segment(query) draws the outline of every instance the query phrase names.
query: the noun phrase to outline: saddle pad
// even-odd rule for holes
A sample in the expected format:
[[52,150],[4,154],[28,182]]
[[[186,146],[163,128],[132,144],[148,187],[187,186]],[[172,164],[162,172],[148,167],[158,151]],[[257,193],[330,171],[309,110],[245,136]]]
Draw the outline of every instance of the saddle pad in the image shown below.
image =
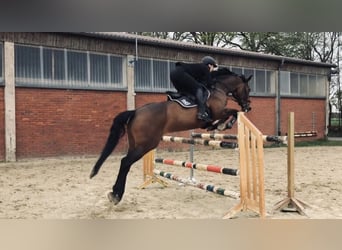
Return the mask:
[[[171,91],[167,92],[167,98],[169,101],[173,101],[176,102],[185,108],[192,108],[197,106],[196,100],[194,98],[196,97],[191,97],[184,95],[181,94],[177,92],[169,92]],[[210,91],[206,89],[205,90],[204,94],[206,95],[205,99],[209,99],[210,95]]]
[[197,106],[197,104],[191,99],[186,96],[184,96],[174,97],[169,94],[167,95],[168,99],[168,100],[176,102],[182,106],[182,107],[187,108],[192,108]]

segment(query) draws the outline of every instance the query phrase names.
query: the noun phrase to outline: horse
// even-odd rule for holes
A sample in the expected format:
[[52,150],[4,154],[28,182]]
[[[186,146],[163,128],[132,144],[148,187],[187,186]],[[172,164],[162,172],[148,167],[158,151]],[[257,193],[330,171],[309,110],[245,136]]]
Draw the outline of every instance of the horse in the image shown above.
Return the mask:
[[166,101],[155,103],[149,103],[134,110],[127,110],[120,113],[114,118],[107,141],[100,156],[91,171],[90,175],[90,179],[97,175],[102,165],[107,158],[113,151],[122,137],[127,133],[128,139],[128,147],[127,154],[122,158],[116,181],[112,188],[112,192],[107,193],[108,199],[116,205],[120,202],[125,191],[126,179],[131,166],[148,152],[158,146],[164,134],[168,133],[208,127],[214,129],[221,123],[225,121],[232,116],[236,118],[239,110],[227,108],[228,96],[232,95],[234,100],[239,104],[243,112],[251,111],[249,96],[250,89],[248,82],[252,76],[247,78],[243,75],[239,75],[226,68],[221,68],[211,73],[214,83],[206,103],[211,112],[214,123],[208,123],[197,119],[197,108],[191,108],[187,109],[182,107],[177,103],[172,101]]

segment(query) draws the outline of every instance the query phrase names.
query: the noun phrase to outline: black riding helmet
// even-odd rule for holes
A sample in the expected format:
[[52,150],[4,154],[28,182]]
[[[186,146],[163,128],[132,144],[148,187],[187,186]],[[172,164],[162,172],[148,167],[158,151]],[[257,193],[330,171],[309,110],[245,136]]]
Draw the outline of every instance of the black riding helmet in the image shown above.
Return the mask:
[[210,64],[214,66],[215,68],[219,66],[217,64],[215,60],[215,59],[210,56],[206,56],[202,58],[202,63],[206,64],[206,65]]

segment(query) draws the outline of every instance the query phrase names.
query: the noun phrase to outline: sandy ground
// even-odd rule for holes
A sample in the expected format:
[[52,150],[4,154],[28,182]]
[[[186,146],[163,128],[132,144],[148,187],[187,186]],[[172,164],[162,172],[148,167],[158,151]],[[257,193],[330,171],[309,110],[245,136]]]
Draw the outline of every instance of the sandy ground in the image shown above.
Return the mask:
[[[92,181],[88,178],[90,170],[98,157],[74,158],[35,159],[25,160],[14,163],[0,163],[0,218],[45,219],[93,219],[97,218],[114,219],[181,219],[185,218],[194,219],[220,219],[231,208],[238,203],[238,200],[226,197],[168,180],[169,186],[165,188],[156,183],[144,189],[136,188],[143,183],[142,170],[142,160],[133,165],[128,177],[125,195],[120,203],[115,206],[109,202],[106,195],[114,183],[122,154],[114,153],[105,163],[98,175]],[[295,212],[272,212],[275,204],[287,196],[287,150],[284,146],[280,148],[265,148],[265,187],[267,219],[342,219],[342,147],[299,147],[295,149],[295,197],[311,205],[305,211],[307,216],[303,216]],[[194,162],[234,168],[238,165],[238,150],[215,150],[195,151]],[[239,178],[230,176],[201,171],[195,171],[195,177],[197,181],[208,183],[233,191],[239,191]],[[178,175],[185,178],[189,177],[191,170],[179,167],[159,165],[158,168]],[[182,160],[189,160],[189,152],[158,152],[156,156]],[[234,218],[258,218],[252,213],[241,212]]]

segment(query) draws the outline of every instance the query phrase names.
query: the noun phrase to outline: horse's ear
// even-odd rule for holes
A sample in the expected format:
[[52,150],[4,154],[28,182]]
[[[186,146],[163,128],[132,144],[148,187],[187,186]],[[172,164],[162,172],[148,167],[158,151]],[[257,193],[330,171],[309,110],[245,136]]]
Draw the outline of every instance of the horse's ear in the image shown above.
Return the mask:
[[254,75],[250,75],[246,80],[247,83],[253,76]]

